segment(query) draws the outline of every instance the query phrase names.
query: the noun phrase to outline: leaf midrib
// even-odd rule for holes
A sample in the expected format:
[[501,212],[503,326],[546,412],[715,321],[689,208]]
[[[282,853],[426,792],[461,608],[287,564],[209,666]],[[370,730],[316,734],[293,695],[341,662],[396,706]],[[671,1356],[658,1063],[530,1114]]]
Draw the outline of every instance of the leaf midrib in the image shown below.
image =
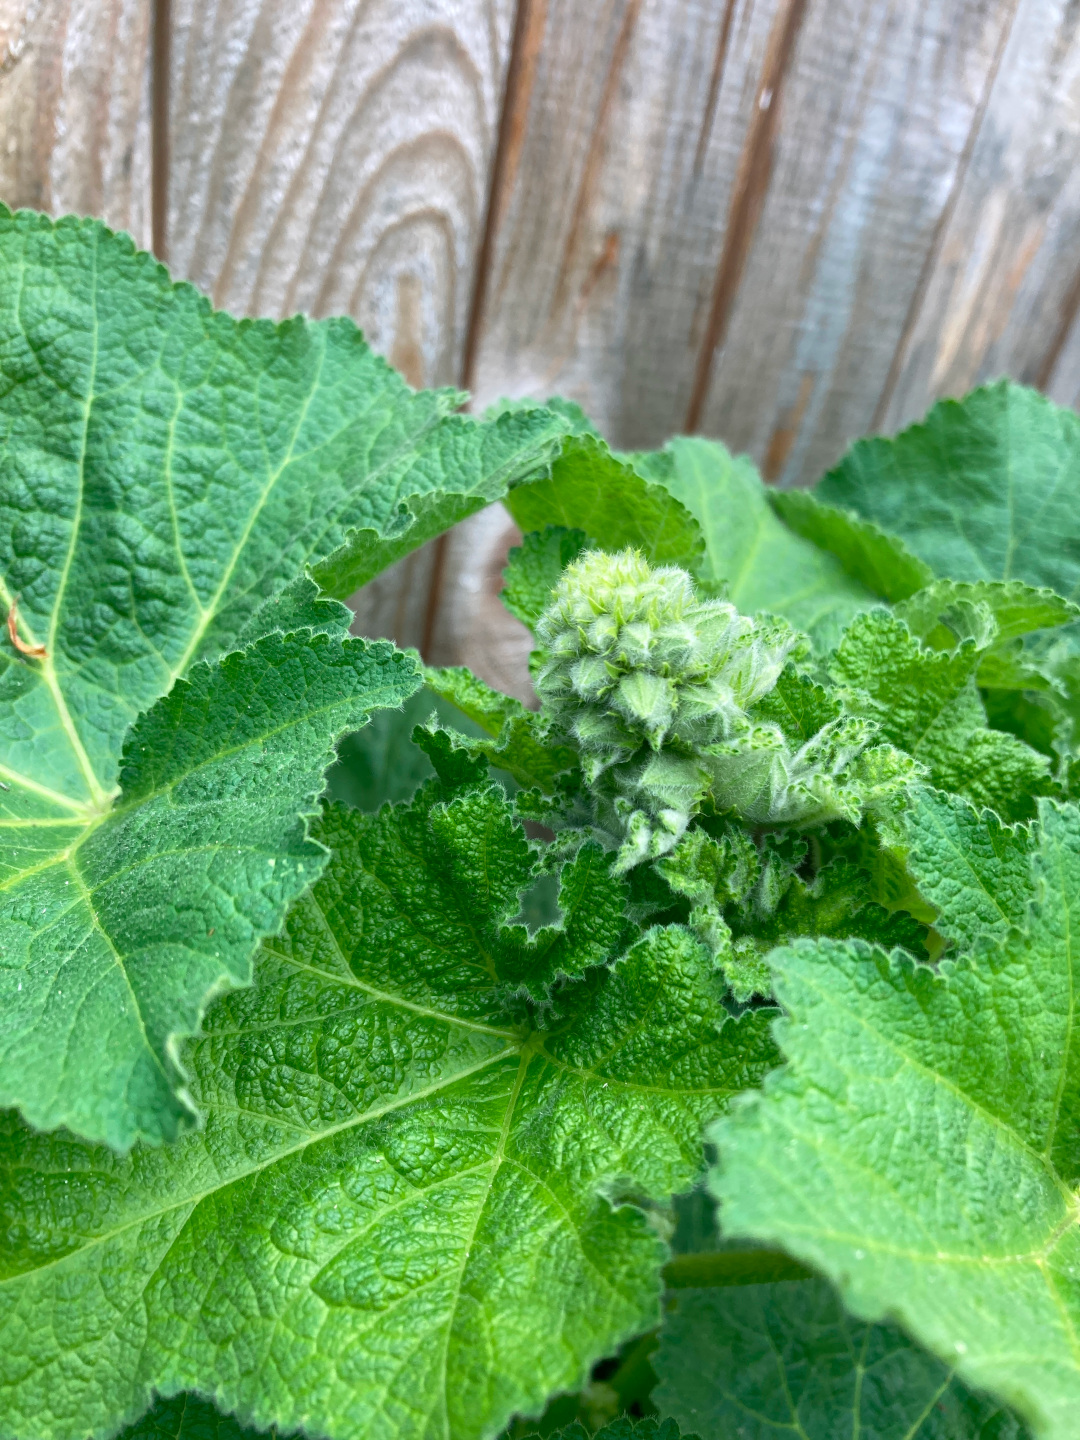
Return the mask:
[[[30,1275],[36,1276],[66,1263],[136,1227],[185,1207],[196,1209],[204,1200],[264,1171],[306,1149],[438,1094],[442,1091],[518,1053],[520,1046],[510,1046],[450,1075],[442,1076],[430,1085],[403,1095],[396,1095],[384,1104],[374,1106],[316,1134],[306,1132],[303,1139],[296,1144],[276,1151],[272,1156],[239,1169],[217,1183],[193,1195],[186,1195],[152,1210],[142,1211],[109,1230],[88,1238],[62,1255],[36,1266],[29,1266],[9,1276],[0,1277],[0,1287],[14,1284]],[[267,1113],[258,1116],[267,1125],[281,1124],[292,1129],[298,1128],[294,1123]],[[228,1110],[228,1106],[210,1104],[207,1109],[212,1113],[215,1109]],[[213,1039],[212,1031],[206,1038]]]
[[[77,801],[3,766],[0,775],[80,814],[92,816],[105,809],[120,791],[106,792],[95,773],[71,715],[55,669],[54,658],[61,600],[74,561],[85,489],[85,469],[92,409],[97,396],[95,387],[99,349],[98,321],[97,246],[95,241],[95,267],[92,289],[94,300],[94,342],[88,395],[83,405],[83,431],[79,462],[79,479],[76,508],[66,560],[50,619],[46,657],[34,666],[49,691],[59,719],[91,794],[91,804]],[[195,597],[199,620],[179,662],[169,670],[168,679],[160,693],[165,695],[187,668],[208,629],[218,615],[229,582],[259,518],[283,474],[296,458],[295,447],[310,407],[319,391],[327,352],[326,331],[319,331],[322,347],[310,389],[294,427],[286,456],[268,478],[232,552],[211,603],[204,607]],[[348,492],[351,500],[361,489],[367,491],[417,446],[447,417],[441,407],[437,405],[421,424],[404,435],[380,464],[365,474],[363,486]],[[168,500],[172,512],[177,561],[190,585],[186,556],[180,547],[171,483],[171,468],[166,454]],[[353,414],[316,448],[321,449],[355,425],[364,412]],[[13,596],[4,579],[0,576],[0,600],[9,610]],[[38,643],[34,631],[20,615],[20,626],[30,643]],[[383,386],[369,400],[367,411],[386,393]],[[170,424],[170,442],[176,418],[175,413]]]

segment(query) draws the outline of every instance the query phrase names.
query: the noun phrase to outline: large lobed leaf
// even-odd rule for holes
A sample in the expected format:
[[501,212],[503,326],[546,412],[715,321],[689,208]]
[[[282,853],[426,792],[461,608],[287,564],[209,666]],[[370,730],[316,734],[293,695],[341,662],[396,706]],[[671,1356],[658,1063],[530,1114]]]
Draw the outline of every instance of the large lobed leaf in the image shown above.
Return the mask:
[[672,1298],[651,1363],[660,1380],[652,1398],[661,1413],[706,1440],[781,1440],[785,1436],[804,1440],[1024,1440],[1026,1428],[995,1401],[971,1392],[944,1363],[922,1350],[892,1324],[865,1325],[846,1315],[832,1287],[818,1279],[681,1290]]
[[977,390],[960,400],[943,400],[920,422],[893,439],[873,438],[858,441],[816,489],[817,498],[833,506],[848,507],[897,536],[940,577],[959,581],[1022,580],[1033,586],[1047,586],[1069,600],[1080,600],[1080,419],[1033,390],[1003,380]]
[[252,951],[318,867],[318,848],[304,841],[303,827],[337,736],[377,705],[396,705],[415,685],[409,666],[282,613],[272,627],[294,639],[258,640],[243,634],[259,604],[313,563],[325,587],[343,595],[400,551],[521,479],[545,472],[566,422],[548,411],[520,409],[489,426],[451,413],[462,397],[451,391],[416,393],[368,349],[351,321],[236,322],[98,222],[0,210],[0,602],[19,638],[0,650],[0,1098],[43,1127],[61,1124],[118,1146],[173,1134],[186,1112],[174,1049],[216,990],[248,981]]
[[[12,1116],[3,1129],[0,1283],[0,1435],[39,1440],[106,1435],[140,1415],[156,1391],[205,1393],[256,1425],[375,1440],[493,1436],[514,1412],[537,1413],[552,1391],[579,1387],[593,1361],[658,1320],[663,1244],[634,1204],[690,1186],[699,1167],[701,1125],[775,1061],[765,1011],[729,1018],[708,954],[681,927],[649,931],[612,967],[586,968],[623,942],[622,890],[587,846],[563,878],[563,925],[533,934],[510,922],[534,860],[498,789],[458,775],[459,784],[430,781],[413,803],[368,816],[332,808],[314,835],[333,850],[326,873],[293,908],[284,934],[262,948],[255,987],[220,999],[187,1052],[193,1094],[207,1116],[203,1130],[163,1149],[136,1148],[128,1159],[62,1135],[36,1136]],[[537,1029],[520,988],[561,972],[580,977],[557,986]],[[473,760],[434,750],[445,775]]]
[[[867,1321],[893,1317],[973,1385],[995,1391],[1030,1421],[1036,1433],[1061,1440],[1074,1435],[1080,1384],[1080,1202],[1080,1048],[1076,1020],[1077,935],[1080,918],[1080,810],[1040,804],[1041,835],[1033,863],[1033,902],[1026,923],[938,972],[857,941],[799,942],[772,955],[776,992],[788,1014],[776,1032],[789,1063],[711,1132],[721,1155],[714,1181],[726,1230],[776,1242],[835,1281],[851,1311]],[[951,842],[936,845],[943,877],[936,896],[947,918],[961,905],[971,871]]]
[[170,1140],[195,1117],[176,1046],[182,1037],[196,1033],[205,1004],[216,993],[250,982],[252,957],[261,937],[278,929],[289,905],[322,869],[326,851],[307,837],[305,817],[313,812],[337,735],[363,725],[371,708],[398,705],[420,682],[413,663],[387,643],[343,638],[349,613],[335,601],[318,607],[334,616],[335,632],[273,629],[276,606],[265,611],[269,632],[214,664],[200,663],[134,725],[123,750],[119,797],[100,814],[11,782],[3,798],[0,898],[0,997],[0,1104],[16,1105],[40,1129],[61,1125],[124,1150],[137,1139]]

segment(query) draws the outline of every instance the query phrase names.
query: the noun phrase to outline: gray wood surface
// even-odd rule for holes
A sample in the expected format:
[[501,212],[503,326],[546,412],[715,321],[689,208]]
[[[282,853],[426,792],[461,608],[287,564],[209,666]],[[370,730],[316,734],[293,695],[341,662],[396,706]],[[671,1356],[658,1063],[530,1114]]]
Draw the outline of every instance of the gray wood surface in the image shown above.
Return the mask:
[[129,231],[140,245],[150,245],[150,0],[0,0],[0,199],[10,206],[102,215],[112,226]]
[[952,209],[908,335],[898,350],[890,386],[883,394],[878,419],[890,431],[917,417],[932,397],[961,393],[986,379],[1006,374],[1048,390],[1059,402],[1072,405],[1080,398],[1080,358],[1075,331],[1080,299],[1080,7],[1068,0],[1022,0]]
[[[937,398],[1003,372],[1041,386],[1064,404],[1080,404],[1080,5],[1070,0],[384,0],[0,0],[0,195],[7,203],[102,214],[237,314],[350,313],[414,385],[473,383],[479,406],[498,395],[571,394],[620,445],[653,445],[681,429],[702,430],[750,452],[774,482],[811,482],[857,434],[906,424]],[[357,627],[427,646],[434,659],[469,662],[495,682],[526,695],[525,636],[494,598],[513,526],[498,508],[403,562],[364,592]]]

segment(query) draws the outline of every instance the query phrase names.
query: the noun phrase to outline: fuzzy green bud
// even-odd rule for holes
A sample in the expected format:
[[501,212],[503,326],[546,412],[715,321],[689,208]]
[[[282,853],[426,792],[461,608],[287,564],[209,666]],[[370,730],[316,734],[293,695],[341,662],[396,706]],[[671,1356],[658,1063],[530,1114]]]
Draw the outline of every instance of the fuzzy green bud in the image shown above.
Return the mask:
[[772,687],[800,636],[784,625],[745,618],[728,601],[698,600],[690,577],[678,567],[651,568],[639,553],[629,550],[616,555],[589,551],[566,569],[537,627],[537,639],[547,653],[534,681],[548,716],[577,739],[598,772],[627,759],[644,744],[657,752],[666,745],[695,747],[732,738],[742,727],[745,710]]
[[753,706],[774,688],[790,654],[802,644],[802,636],[781,621],[743,616],[727,601],[698,598],[689,574],[675,567],[651,567],[638,552],[627,550],[615,555],[588,551],[567,567],[536,627],[541,659],[533,677],[549,732],[569,738],[579,751],[584,776],[592,791],[598,828],[618,846],[620,870],[671,852],[703,805],[759,825],[815,824],[839,817],[858,820],[868,799],[884,792],[874,779],[883,771],[885,792],[907,781],[910,762],[890,749],[892,761],[867,772],[864,753],[876,730],[871,721],[841,716],[794,750],[778,724],[753,719]]

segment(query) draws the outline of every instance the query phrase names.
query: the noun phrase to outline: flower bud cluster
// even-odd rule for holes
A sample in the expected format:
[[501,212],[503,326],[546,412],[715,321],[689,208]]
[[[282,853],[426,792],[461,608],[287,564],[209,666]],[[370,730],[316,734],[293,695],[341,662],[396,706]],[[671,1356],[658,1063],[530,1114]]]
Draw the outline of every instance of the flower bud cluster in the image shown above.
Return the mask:
[[568,567],[537,627],[537,638],[546,655],[534,680],[547,714],[578,741],[586,777],[591,783],[608,767],[627,759],[645,745],[656,753],[672,745],[684,750],[731,738],[743,728],[745,711],[774,685],[800,635],[782,623],[745,618],[727,601],[697,599],[690,577],[678,567],[651,568],[640,554],[629,549],[615,556],[593,550]]
[[619,846],[618,869],[669,853],[704,804],[758,824],[813,824],[842,815],[857,820],[863,806],[863,752],[875,733],[872,722],[842,716],[794,751],[777,724],[756,722],[750,711],[773,687],[802,637],[780,620],[744,617],[729,602],[697,598],[690,576],[676,567],[652,568],[639,553],[629,550],[616,555],[590,551],[566,568],[536,629],[542,657],[534,677],[548,731],[574,743],[596,804],[597,824]]

